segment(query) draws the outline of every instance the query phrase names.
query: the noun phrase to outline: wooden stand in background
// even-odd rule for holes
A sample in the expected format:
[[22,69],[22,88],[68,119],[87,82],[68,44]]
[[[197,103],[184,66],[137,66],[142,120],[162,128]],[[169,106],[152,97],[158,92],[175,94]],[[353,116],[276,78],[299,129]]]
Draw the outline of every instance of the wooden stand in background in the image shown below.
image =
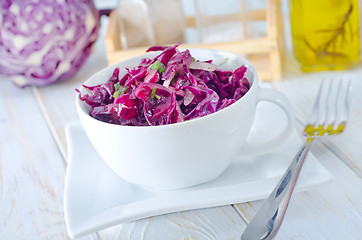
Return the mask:
[[[267,27],[267,36],[260,38],[251,38],[239,41],[232,42],[216,43],[182,44],[182,48],[203,48],[221,50],[240,55],[246,56],[251,63],[256,67],[259,78],[263,81],[273,81],[282,79],[282,74],[283,48],[284,44],[283,39],[284,38],[282,26],[280,0],[269,0],[265,9],[248,12],[246,18],[250,21],[266,21]],[[108,60],[109,66],[122,60],[139,55],[144,54],[147,47],[141,47],[127,49],[123,49],[120,38],[121,37],[120,28],[116,11],[112,11],[109,18],[109,24],[107,28],[105,39]],[[185,21],[187,27],[193,27],[197,24],[194,18],[186,18]],[[243,15],[240,19],[245,19]]]

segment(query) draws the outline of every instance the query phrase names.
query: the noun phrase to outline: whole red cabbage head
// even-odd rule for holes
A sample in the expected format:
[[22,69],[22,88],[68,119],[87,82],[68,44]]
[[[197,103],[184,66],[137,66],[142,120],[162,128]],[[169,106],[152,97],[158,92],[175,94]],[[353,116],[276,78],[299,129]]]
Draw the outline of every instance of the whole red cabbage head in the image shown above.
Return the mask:
[[99,28],[99,13],[95,7],[92,0],[5,0],[0,2],[0,75],[11,78],[16,84],[23,87],[31,85],[36,86],[41,86],[53,83],[57,81],[69,78],[75,74],[84,63],[91,51],[91,48],[97,37]]

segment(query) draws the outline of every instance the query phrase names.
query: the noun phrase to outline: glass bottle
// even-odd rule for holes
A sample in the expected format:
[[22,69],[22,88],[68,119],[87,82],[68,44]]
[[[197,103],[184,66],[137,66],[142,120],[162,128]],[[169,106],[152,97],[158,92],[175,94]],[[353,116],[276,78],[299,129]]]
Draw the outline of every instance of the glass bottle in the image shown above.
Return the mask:
[[302,70],[306,72],[312,71],[331,70],[343,70],[354,66],[359,63],[360,55],[359,15],[358,8],[358,0],[291,0],[291,23],[294,55],[301,64]]

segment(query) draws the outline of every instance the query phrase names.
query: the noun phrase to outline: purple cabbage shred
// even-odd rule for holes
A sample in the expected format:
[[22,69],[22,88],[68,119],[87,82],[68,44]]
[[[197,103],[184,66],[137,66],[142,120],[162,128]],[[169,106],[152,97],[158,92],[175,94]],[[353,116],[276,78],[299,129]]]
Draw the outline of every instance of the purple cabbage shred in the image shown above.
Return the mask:
[[153,59],[143,58],[138,66],[125,68],[127,73],[123,76],[119,77],[120,68],[116,68],[108,81],[96,86],[84,86],[92,93],[81,95],[78,89],[80,99],[92,107],[91,116],[101,121],[114,124],[133,126],[151,126],[171,124],[202,117],[214,113],[231,105],[244,96],[251,86],[245,76],[248,67],[243,65],[235,70],[223,70],[212,64],[212,60],[201,62],[192,58],[189,49],[182,52],[177,49],[180,43],[173,46],[152,46],[146,51],[163,51]]

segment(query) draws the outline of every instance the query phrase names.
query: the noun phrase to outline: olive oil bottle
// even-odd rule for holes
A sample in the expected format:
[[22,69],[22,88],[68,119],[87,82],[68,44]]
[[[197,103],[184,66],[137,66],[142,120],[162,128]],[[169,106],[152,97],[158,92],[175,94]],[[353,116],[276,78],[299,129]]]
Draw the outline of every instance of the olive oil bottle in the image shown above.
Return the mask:
[[301,64],[302,70],[306,72],[312,71],[331,70],[344,70],[359,64],[360,54],[359,15],[358,6],[358,0],[291,0],[291,23],[294,55]]

